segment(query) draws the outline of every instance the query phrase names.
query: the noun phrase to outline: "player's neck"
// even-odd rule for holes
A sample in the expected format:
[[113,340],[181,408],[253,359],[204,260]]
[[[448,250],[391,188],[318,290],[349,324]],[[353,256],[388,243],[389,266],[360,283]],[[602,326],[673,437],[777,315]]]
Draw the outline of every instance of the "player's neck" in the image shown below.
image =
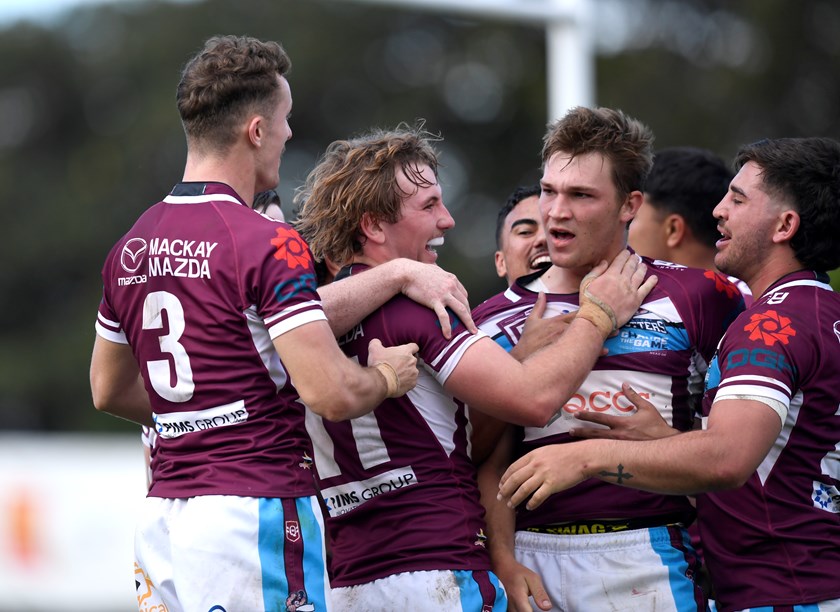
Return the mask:
[[563,294],[577,293],[582,279],[591,268],[582,269],[562,268],[553,264],[540,278],[544,284],[548,292],[552,293]]
[[714,262],[714,258],[716,251],[713,247],[710,249],[704,245],[696,244],[691,246],[686,246],[677,250],[673,250],[669,261],[689,267],[716,270]]
[[366,253],[363,253],[354,255],[351,264],[360,264],[365,265],[371,268],[381,264],[386,263],[389,259],[379,258]]
[[740,279],[747,283],[753,296],[760,297],[770,286],[783,277],[787,275],[804,269],[804,267],[799,261],[794,258],[775,258],[771,257],[753,274],[748,274],[749,278]]
[[[549,292],[563,294],[578,293],[581,280],[596,266],[597,261],[593,264],[587,264],[577,267],[562,267],[554,264],[540,277]],[[627,248],[626,242],[621,243],[601,254],[601,257],[609,263],[623,250]]]
[[183,179],[184,182],[217,182],[226,184],[232,188],[245,203],[252,202],[255,194],[255,175],[253,171],[239,163],[234,159],[222,158],[206,155],[196,155],[188,153]]

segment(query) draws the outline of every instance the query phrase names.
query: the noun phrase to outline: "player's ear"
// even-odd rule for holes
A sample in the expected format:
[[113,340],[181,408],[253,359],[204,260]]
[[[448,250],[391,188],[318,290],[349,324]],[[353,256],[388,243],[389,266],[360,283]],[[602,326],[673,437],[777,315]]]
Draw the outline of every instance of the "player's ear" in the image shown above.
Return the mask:
[[665,239],[666,245],[670,248],[675,248],[684,240],[687,229],[687,226],[684,218],[680,215],[673,213],[666,217],[663,226],[665,234]]
[[635,190],[628,195],[623,202],[619,211],[621,221],[624,225],[630,223],[635,217],[643,203],[644,197],[641,191]]
[[773,242],[777,243],[788,242],[792,239],[799,229],[801,221],[798,212],[792,209],[786,209],[779,214],[776,229],[773,235]]
[[376,244],[382,244],[385,240],[385,233],[380,222],[374,218],[371,214],[366,212],[362,216],[360,224],[360,232],[365,239],[370,242]]
[[255,115],[251,117],[246,125],[246,130],[248,139],[253,146],[258,147],[262,146],[262,140],[264,136],[265,126],[263,123],[263,118],[259,115]]
[[506,269],[503,252],[497,249],[494,256],[495,266],[497,274],[500,278],[505,278],[506,274],[507,274]]

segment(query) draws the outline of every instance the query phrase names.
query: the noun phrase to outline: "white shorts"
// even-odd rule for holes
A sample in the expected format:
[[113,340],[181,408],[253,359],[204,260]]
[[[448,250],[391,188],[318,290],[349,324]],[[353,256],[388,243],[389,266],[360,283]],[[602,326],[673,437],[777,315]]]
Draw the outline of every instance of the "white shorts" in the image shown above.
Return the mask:
[[135,534],[135,577],[139,612],[250,612],[327,611],[329,589],[326,574],[323,518],[316,497],[281,499],[209,495],[183,499],[145,498]]
[[559,535],[517,531],[515,535],[515,555],[518,561],[540,575],[556,610],[567,612],[589,612],[597,610],[609,610],[615,612],[694,612],[708,610],[701,590],[693,580],[699,565],[686,530],[674,525],[607,533],[580,535]]
[[460,570],[436,570],[430,571],[404,572],[363,584],[332,589],[332,602],[336,611],[347,612],[425,612],[429,611],[464,612],[503,612],[507,610],[507,597],[499,580],[492,572]]

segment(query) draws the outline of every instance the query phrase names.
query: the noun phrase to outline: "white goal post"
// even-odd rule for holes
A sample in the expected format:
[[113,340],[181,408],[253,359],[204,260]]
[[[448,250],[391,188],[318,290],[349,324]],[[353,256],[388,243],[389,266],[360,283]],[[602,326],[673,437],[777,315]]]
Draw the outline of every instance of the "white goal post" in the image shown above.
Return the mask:
[[520,22],[544,27],[546,32],[547,100],[549,122],[558,118],[575,105],[593,106],[595,102],[594,77],[595,54],[592,32],[592,13],[591,0],[334,0],[338,1],[386,5],[445,14],[458,14],[480,19],[497,19]]

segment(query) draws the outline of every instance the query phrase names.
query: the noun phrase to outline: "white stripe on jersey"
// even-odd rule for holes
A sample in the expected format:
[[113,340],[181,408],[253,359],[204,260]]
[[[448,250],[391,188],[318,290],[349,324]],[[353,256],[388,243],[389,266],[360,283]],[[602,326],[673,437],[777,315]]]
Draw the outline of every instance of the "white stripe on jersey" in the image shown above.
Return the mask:
[[722,400],[735,399],[745,396],[754,397],[758,402],[764,398],[782,403],[786,407],[790,401],[790,395],[781,391],[776,391],[763,386],[743,384],[741,385],[727,385],[726,387],[720,386],[715,396],[714,403]]
[[670,296],[667,296],[663,298],[642,304],[637,313],[633,315],[633,319],[646,319],[651,317],[645,316],[649,313],[653,314],[667,322],[682,322],[682,319]]
[[331,437],[326,431],[321,417],[308,408],[305,409],[305,423],[307,432],[312,442],[314,457],[314,463],[317,467],[319,477],[325,480],[337,476],[341,474],[341,469],[335,460],[335,448],[334,443]]
[[800,409],[803,403],[803,396],[800,391],[791,399],[789,408],[784,419],[784,423],[780,432],[771,449],[756,470],[762,486],[766,483],[778,459],[787,445],[791,433],[797,421]]
[[391,459],[382,436],[376,416],[372,411],[366,414],[350,420],[353,435],[356,440],[366,440],[367,442],[362,449],[358,444],[357,449],[359,453],[359,457],[362,467],[367,470],[391,460]]
[[[285,333],[310,322],[321,320],[327,321],[327,317],[323,310],[319,308],[306,311],[294,315],[282,320],[275,324],[270,325],[266,322],[270,337],[274,339]],[[321,303],[316,301],[309,301],[304,306],[310,306]],[[285,310],[280,316],[284,315],[288,315],[289,310]]]
[[[444,385],[446,381],[465,352],[471,345],[482,338],[486,337],[486,334],[480,331],[473,335],[468,331],[465,330],[450,341],[446,348],[431,362],[431,366],[436,367],[444,358],[446,362],[440,370],[436,377],[440,385]],[[465,336],[471,336],[465,340],[459,345],[453,353],[449,349],[458,342]]]
[[734,382],[751,381],[773,385],[778,387],[785,391],[788,397],[791,393],[791,389],[782,382],[777,379],[754,375],[741,375],[737,376],[731,376],[723,379],[720,384],[722,385]]
[[127,338],[123,331],[116,332],[104,326],[98,321],[95,324],[95,328],[98,334],[105,339],[120,344],[128,344]]
[[431,429],[443,449],[449,457],[455,449],[455,432],[457,427],[454,414],[458,406],[451,396],[443,389],[440,380],[442,373],[436,375],[426,367],[420,367],[417,384],[406,395]]
[[278,391],[285,386],[287,379],[287,374],[281,363],[271,338],[262,319],[256,312],[256,307],[251,305],[244,313],[253,343],[261,359]]
[[774,288],[769,294],[774,294],[784,289],[800,286],[811,286],[816,287],[830,291],[834,291],[831,285],[815,280],[801,280],[797,280],[786,283]]
[[322,303],[318,300],[309,300],[309,301],[296,304],[285,309],[281,312],[267,317],[264,321],[266,327],[270,327],[273,323],[280,318],[287,316],[291,313],[299,310],[311,307],[313,305],[319,305]]

